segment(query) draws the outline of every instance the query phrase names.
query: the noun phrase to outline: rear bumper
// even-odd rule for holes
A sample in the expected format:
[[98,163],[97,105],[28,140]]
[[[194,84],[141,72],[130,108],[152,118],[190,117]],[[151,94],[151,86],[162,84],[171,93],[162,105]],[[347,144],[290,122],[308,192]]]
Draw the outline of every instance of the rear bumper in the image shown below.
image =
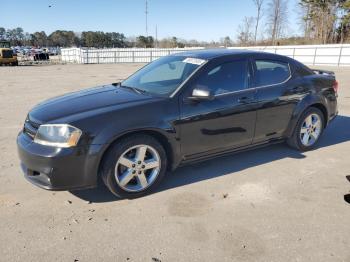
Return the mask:
[[99,146],[80,147],[70,148],[58,148],[41,145],[35,143],[25,134],[21,132],[17,138],[17,147],[22,169],[24,173],[25,178],[32,183],[42,188],[49,190],[74,190],[95,187],[97,184],[97,177],[99,157]]

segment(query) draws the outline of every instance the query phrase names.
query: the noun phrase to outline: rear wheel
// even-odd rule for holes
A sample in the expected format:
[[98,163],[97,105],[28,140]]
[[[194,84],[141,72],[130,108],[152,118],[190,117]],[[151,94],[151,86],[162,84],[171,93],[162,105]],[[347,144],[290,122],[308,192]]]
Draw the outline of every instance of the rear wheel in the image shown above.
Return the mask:
[[167,159],[165,151],[161,144],[157,140],[150,136],[146,135],[134,135],[118,141],[108,152],[102,164],[102,177],[105,184],[113,194],[119,197],[126,198],[133,198],[145,195],[153,190],[160,182],[166,173]]
[[292,136],[287,141],[290,146],[297,149],[301,151],[306,151],[311,149],[316,146],[323,131],[324,125],[324,117],[322,112],[318,108],[311,107],[306,110],[301,116],[294,131]]

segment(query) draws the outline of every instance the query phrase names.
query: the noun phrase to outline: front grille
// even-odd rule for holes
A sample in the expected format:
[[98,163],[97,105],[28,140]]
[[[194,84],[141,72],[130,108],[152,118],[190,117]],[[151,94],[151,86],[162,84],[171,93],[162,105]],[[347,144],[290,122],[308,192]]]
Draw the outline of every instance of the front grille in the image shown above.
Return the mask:
[[40,125],[39,123],[35,122],[29,118],[29,115],[26,120],[24,125],[23,132],[33,139],[34,139],[35,136]]
[[2,57],[5,58],[13,58],[13,51],[11,50],[3,50],[2,53]]

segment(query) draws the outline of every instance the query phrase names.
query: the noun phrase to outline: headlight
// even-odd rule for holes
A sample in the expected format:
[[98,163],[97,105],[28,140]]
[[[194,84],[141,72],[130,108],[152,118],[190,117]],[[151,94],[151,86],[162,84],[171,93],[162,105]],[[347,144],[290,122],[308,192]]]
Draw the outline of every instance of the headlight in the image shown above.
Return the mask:
[[82,131],[74,127],[67,124],[44,124],[39,127],[36,135],[33,142],[40,144],[49,146],[65,148],[72,147],[76,146],[80,138]]

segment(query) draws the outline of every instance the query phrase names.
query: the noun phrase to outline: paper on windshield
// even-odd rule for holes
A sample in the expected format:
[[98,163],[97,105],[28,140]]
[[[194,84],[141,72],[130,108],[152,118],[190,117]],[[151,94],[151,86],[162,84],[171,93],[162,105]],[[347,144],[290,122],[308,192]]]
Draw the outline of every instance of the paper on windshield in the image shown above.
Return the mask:
[[207,61],[202,59],[196,58],[187,58],[183,60],[184,63],[188,63],[197,65],[201,65]]

